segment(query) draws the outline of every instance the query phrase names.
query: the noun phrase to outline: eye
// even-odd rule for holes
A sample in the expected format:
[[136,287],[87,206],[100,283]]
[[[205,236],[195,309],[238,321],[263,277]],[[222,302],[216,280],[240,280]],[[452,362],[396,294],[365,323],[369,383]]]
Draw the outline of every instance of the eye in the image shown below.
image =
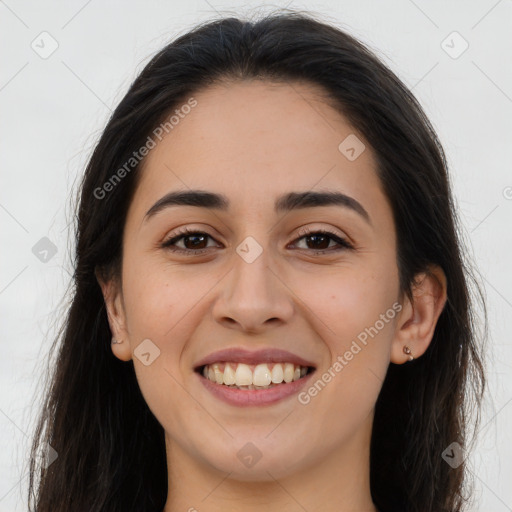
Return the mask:
[[[191,230],[193,229],[185,228],[176,233],[175,233],[173,237],[161,244],[161,247],[179,253],[188,253],[201,254],[207,251],[207,239],[209,238],[213,239],[210,235],[204,232]],[[177,247],[175,243],[183,241],[185,247],[183,248]]]
[[[213,239],[208,233],[197,231],[189,228],[185,228],[174,234],[171,238],[161,244],[161,247],[173,252],[194,255],[202,254],[208,251],[212,246],[208,247],[208,238]],[[294,241],[299,241],[306,240],[306,245],[312,245],[316,247],[306,247],[305,249],[318,254],[326,252],[331,252],[355,248],[349,242],[331,231],[320,229],[305,231],[300,232],[303,235]],[[330,247],[331,242],[335,242],[338,246]],[[184,247],[176,246],[183,241]],[[311,243],[308,244],[308,238]]]
[[[306,247],[306,250],[309,249],[316,253],[331,252],[349,249],[353,249],[353,246],[346,240],[334,233],[330,231],[322,229],[315,229],[303,231],[301,237],[296,239],[297,241],[306,240],[306,245],[311,245],[312,245],[317,247]],[[331,242],[335,242],[339,247],[329,247]],[[312,242],[308,244],[307,238]]]

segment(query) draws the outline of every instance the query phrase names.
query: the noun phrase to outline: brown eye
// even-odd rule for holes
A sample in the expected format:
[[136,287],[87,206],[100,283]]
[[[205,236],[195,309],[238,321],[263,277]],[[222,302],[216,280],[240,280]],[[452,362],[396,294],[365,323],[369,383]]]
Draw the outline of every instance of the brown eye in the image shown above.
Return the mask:
[[[208,249],[208,238],[214,239],[207,233],[185,229],[175,236],[172,237],[168,240],[162,243],[161,247],[168,249],[174,252],[191,253],[201,253]],[[183,241],[183,247],[180,247],[175,244]]]
[[[191,230],[186,228],[160,245],[161,247],[177,253],[183,253],[193,255],[201,254],[208,251],[213,246],[208,246],[208,239],[215,240],[208,233]],[[326,230],[317,230],[306,233],[295,241],[306,240],[306,247],[298,248],[302,250],[313,251],[314,253],[333,252],[349,249],[353,249],[353,246],[348,242],[334,233]],[[176,244],[183,243],[181,247]],[[335,242],[333,247],[332,242]]]
[[[353,249],[353,247],[350,243],[336,235],[337,234],[324,230],[316,230],[308,233],[297,239],[298,241],[302,240],[306,240],[307,249],[314,251],[336,251],[346,249]],[[335,242],[339,246],[329,247],[329,246],[331,242]]]
[[308,246],[308,248],[313,249],[318,249],[323,250],[328,248],[330,244],[334,240],[326,235],[322,234],[315,234],[304,237],[305,239],[310,241],[313,247]]
[[[197,234],[193,234],[191,235],[183,236],[179,237],[182,238],[186,249],[202,249],[206,247],[207,241],[205,242],[209,235]],[[188,243],[186,242],[190,242],[190,247]]]

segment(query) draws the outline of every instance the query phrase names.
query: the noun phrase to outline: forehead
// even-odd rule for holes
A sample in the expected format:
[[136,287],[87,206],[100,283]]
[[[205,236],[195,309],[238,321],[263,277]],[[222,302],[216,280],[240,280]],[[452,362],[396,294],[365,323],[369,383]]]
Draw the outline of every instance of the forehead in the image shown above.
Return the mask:
[[290,191],[298,191],[335,189],[355,197],[360,201],[375,202],[378,196],[383,199],[372,150],[366,142],[364,151],[352,162],[339,149],[340,143],[349,137],[356,137],[363,143],[363,138],[342,115],[327,104],[322,98],[323,91],[309,84],[292,83],[286,84],[257,81],[243,81],[215,85],[191,95],[197,103],[192,109],[183,109],[178,120],[146,158],[133,206],[142,210],[171,190],[206,189],[229,196],[232,210],[264,209],[267,201],[269,210],[274,207],[274,198]]

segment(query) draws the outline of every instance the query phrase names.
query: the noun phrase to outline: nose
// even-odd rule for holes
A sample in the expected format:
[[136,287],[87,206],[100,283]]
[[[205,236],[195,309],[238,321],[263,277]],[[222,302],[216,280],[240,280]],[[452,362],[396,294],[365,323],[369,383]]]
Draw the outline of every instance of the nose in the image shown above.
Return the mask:
[[225,327],[251,333],[261,333],[273,325],[277,326],[289,321],[293,314],[293,306],[292,293],[279,273],[274,267],[266,250],[261,253],[252,263],[247,261],[237,254],[233,256],[233,268],[222,282],[222,289],[213,308],[214,319]]

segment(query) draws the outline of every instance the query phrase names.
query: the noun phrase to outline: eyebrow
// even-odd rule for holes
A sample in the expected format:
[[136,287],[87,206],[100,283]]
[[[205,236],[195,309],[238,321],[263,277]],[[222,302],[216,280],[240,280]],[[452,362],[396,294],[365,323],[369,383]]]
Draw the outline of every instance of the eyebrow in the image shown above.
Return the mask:
[[[367,223],[371,225],[371,220],[369,215],[365,208],[355,199],[343,193],[331,191],[319,192],[308,191],[306,192],[290,192],[278,197],[274,206],[274,212],[279,213],[314,207],[337,206],[345,207],[359,214]],[[188,191],[174,191],[168,193],[160,199],[149,209],[145,215],[144,220],[147,220],[161,211],[172,206],[191,206],[216,210],[221,211],[228,211],[230,203],[229,199],[225,195],[201,190],[192,190]]]

